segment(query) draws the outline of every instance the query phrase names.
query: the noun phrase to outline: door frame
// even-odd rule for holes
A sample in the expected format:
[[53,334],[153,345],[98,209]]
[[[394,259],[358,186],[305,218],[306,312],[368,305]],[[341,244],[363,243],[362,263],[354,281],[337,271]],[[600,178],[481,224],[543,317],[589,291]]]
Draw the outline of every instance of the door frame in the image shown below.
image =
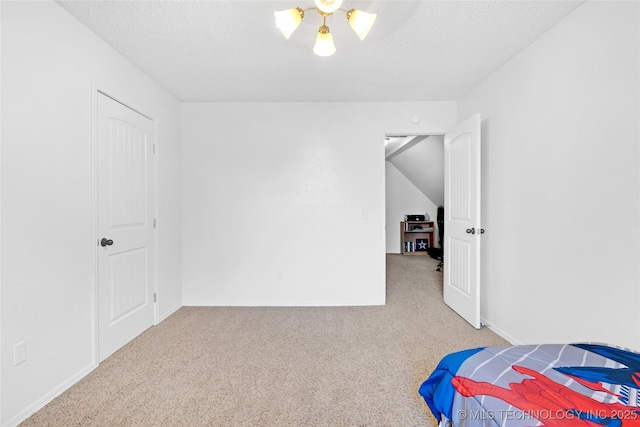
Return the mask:
[[99,316],[98,245],[98,174],[97,170],[98,160],[98,98],[100,94],[108,97],[141,115],[153,122],[155,155],[153,156],[154,168],[154,216],[156,223],[154,230],[154,244],[152,253],[154,265],[153,292],[157,297],[155,301],[153,310],[154,314],[153,325],[157,325],[159,321],[159,303],[160,298],[158,284],[159,264],[158,260],[159,246],[158,238],[160,225],[158,219],[158,196],[159,192],[158,171],[158,154],[159,150],[158,139],[158,121],[152,117],[131,106],[136,104],[129,101],[128,97],[122,96],[121,92],[92,79],[91,88],[91,197],[90,269],[91,273],[90,299],[91,303],[90,310],[92,338],[91,349],[91,363],[94,368],[99,365],[99,356],[98,352],[99,344]]
[[[383,132],[381,140],[383,141],[386,136],[393,135],[420,136],[445,136],[446,131],[440,128],[428,130],[430,129],[419,130],[413,129],[409,131],[406,131],[395,129]],[[386,168],[385,166],[386,160],[384,141],[381,147],[383,162],[382,167],[384,177],[383,184],[383,202],[385,208],[383,218],[383,226],[384,238],[383,253],[386,258],[386,227],[387,223],[386,212],[386,201],[387,197],[386,186]],[[385,279],[386,277],[386,269],[385,271]]]
[[[390,135],[424,136],[445,136],[448,131],[453,127],[457,126],[460,122],[457,120],[447,129],[432,129],[418,130],[414,129],[404,132],[406,131],[395,129],[383,132],[383,137]],[[384,172],[383,189],[385,207],[386,209],[386,200],[387,196],[386,191],[386,172]],[[484,262],[481,254],[479,263],[480,273],[479,279],[482,284],[482,272],[484,271],[483,267]],[[384,220],[384,227],[383,231],[385,235],[385,241],[384,250],[386,256],[386,229],[387,221],[385,209]],[[481,327],[487,324],[482,316],[481,307],[479,316],[480,320],[480,327]],[[484,180],[481,180],[479,190],[480,194],[483,194],[485,185]],[[385,153],[384,144],[382,144],[382,153],[383,161],[386,162],[386,155]],[[481,142],[483,139],[483,125],[481,120],[480,134]],[[486,169],[482,167],[483,156],[481,147],[480,154],[481,171],[482,170]],[[481,201],[480,206],[480,213],[482,219],[484,216],[482,212],[484,204]],[[481,238],[479,244],[481,253],[482,255],[483,240]],[[385,166],[383,162],[383,171],[385,171]],[[446,211],[447,206],[444,206]],[[385,278],[386,276],[386,269],[385,271]],[[445,304],[443,298],[442,302]]]

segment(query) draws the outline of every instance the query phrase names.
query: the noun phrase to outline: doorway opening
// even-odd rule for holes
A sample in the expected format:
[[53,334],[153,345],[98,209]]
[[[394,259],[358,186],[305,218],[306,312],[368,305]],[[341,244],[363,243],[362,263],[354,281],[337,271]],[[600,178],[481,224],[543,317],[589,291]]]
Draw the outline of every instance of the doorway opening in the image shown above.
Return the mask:
[[[428,174],[438,167],[442,167],[442,190],[442,197],[444,233],[444,250],[442,255],[444,260],[443,289],[444,302],[474,327],[480,329],[480,270],[481,252],[480,237],[484,232],[481,221],[481,118],[479,114],[475,114],[447,131],[444,135],[428,135],[424,138],[418,139],[416,135],[404,144],[400,143],[385,156],[387,160],[385,167],[386,252],[407,254],[406,247],[399,247],[407,231],[402,221],[397,241],[393,235],[394,222],[403,215],[402,210],[409,208],[419,210],[428,205],[419,193],[437,199],[438,193],[429,193],[429,185],[433,185],[433,179],[429,179]],[[427,166],[427,157],[421,154],[429,149],[442,150],[442,160]],[[424,219],[434,217],[427,207],[425,215],[418,214],[410,219]],[[411,234],[415,228],[409,228],[408,233],[412,240],[418,238]],[[399,182],[404,182],[404,186],[394,185],[393,177]],[[441,143],[429,144],[430,140],[440,139]],[[390,144],[393,135],[387,135]],[[418,140],[416,144],[408,144],[414,140]],[[403,203],[398,203],[395,199],[401,199]],[[430,199],[433,208],[436,204]],[[420,233],[424,234],[424,230],[418,229]]]
[[[385,135],[385,198],[386,254],[397,254],[428,255],[424,243],[425,238],[429,246],[440,247],[437,220],[438,206],[444,206],[444,135]],[[404,234],[404,227],[411,231],[406,219],[423,220],[434,224],[416,224],[415,227],[427,228],[430,234]],[[412,244],[405,248],[407,242]],[[416,238],[420,240],[416,246]]]

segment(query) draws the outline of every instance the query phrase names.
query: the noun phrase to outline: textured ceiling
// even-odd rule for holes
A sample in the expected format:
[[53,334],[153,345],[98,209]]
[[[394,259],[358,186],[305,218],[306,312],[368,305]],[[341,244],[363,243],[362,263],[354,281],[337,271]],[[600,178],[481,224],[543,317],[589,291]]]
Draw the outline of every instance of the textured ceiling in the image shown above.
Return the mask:
[[379,14],[367,38],[361,42],[349,26],[342,12],[338,12],[328,21],[338,52],[329,58],[318,57],[311,52],[321,18],[310,10],[301,25],[287,41],[275,26],[273,11],[298,6],[303,8],[313,7],[313,0],[249,1],[245,0],[207,1],[58,1],[63,7],[181,101],[419,101],[454,100],[503,64],[578,6],[582,1],[401,1],[345,1],[343,8],[356,8]]

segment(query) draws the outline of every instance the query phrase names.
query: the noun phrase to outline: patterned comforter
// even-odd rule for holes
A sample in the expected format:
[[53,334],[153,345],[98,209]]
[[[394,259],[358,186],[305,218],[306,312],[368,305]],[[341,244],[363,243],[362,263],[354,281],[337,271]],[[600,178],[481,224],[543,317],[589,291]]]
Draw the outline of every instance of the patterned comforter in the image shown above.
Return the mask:
[[620,427],[640,426],[640,354],[604,345],[592,344],[549,344],[505,347],[490,347],[467,350],[451,354],[442,359],[436,369],[420,387],[419,392],[437,419],[457,427],[494,426],[522,427],[527,426],[597,426]]

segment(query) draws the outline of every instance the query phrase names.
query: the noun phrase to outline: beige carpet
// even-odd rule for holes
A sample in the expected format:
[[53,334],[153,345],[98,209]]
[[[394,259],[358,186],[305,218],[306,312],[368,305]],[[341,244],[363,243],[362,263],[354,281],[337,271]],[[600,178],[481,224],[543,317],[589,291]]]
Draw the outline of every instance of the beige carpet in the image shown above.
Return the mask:
[[22,424],[28,426],[434,426],[435,421],[416,391],[444,354],[464,348],[507,343],[487,329],[475,330],[442,303],[442,275],[435,271],[436,262],[430,258],[387,255],[387,305],[374,307],[262,308],[217,307],[211,308],[184,307],[159,325],[150,329],[101,364],[97,369]]

